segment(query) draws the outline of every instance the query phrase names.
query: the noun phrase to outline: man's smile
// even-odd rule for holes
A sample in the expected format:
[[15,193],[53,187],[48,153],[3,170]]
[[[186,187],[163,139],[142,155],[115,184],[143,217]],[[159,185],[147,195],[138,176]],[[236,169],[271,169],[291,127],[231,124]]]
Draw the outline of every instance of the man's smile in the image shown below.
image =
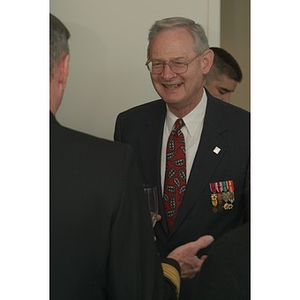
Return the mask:
[[164,87],[170,90],[174,90],[178,88],[182,85],[184,84],[182,83],[178,83],[180,84],[162,84]]

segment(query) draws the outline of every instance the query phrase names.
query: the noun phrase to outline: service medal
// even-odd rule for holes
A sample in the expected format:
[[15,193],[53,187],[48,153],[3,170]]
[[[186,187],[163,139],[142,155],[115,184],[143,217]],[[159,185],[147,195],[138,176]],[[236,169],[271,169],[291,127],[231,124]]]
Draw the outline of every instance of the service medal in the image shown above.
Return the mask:
[[213,194],[211,194],[211,200],[213,207],[213,212],[217,212],[219,210],[217,209],[218,201],[217,194],[215,193]]
[[235,199],[234,192],[234,187],[233,180],[226,180],[228,181],[223,181],[211,183],[209,184],[211,193],[211,201],[213,208],[213,212],[217,212],[223,210],[229,210],[233,209],[233,203]]
[[210,190],[212,194],[211,195],[211,202],[213,206],[213,212],[215,212],[215,214],[218,210],[217,205],[218,207],[218,196],[216,192],[216,187],[214,183],[213,183],[211,184],[210,185]]

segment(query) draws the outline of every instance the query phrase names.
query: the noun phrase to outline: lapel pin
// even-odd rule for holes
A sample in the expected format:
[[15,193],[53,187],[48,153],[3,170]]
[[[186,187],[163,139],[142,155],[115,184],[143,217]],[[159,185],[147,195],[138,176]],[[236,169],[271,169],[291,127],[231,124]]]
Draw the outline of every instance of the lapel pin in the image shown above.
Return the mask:
[[213,151],[215,154],[220,154],[218,153],[222,150],[220,148],[216,146]]

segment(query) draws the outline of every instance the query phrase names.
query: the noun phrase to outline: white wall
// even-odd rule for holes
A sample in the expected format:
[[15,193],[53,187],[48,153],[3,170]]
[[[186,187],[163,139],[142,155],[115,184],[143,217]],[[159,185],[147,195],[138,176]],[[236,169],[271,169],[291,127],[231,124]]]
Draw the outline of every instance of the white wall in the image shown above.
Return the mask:
[[148,30],[156,20],[171,16],[182,16],[190,18],[201,24],[204,28],[208,36],[211,45],[220,46],[220,0],[190,0],[183,2],[179,0],[153,0],[149,1],[141,0],[87,0],[83,1],[65,0],[51,0],[51,6],[50,11],[56,16],[67,26],[71,33],[70,45],[71,55],[69,80],[62,104],[56,118],[64,125],[96,136],[113,139],[114,123],[118,113],[129,108],[159,98],[152,86],[149,74],[145,66]]

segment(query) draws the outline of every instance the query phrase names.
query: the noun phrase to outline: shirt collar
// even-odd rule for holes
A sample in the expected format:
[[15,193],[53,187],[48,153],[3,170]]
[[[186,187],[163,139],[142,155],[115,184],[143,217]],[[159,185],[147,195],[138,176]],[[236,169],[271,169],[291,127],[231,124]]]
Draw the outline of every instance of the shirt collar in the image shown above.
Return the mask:
[[[192,137],[200,123],[203,122],[205,114],[207,103],[207,95],[205,89],[203,89],[203,93],[202,98],[198,104],[189,114],[182,118],[185,124],[188,133],[189,133]],[[178,118],[169,110],[168,105],[166,105],[167,109],[167,111],[165,123],[167,127],[170,133],[175,122]]]

